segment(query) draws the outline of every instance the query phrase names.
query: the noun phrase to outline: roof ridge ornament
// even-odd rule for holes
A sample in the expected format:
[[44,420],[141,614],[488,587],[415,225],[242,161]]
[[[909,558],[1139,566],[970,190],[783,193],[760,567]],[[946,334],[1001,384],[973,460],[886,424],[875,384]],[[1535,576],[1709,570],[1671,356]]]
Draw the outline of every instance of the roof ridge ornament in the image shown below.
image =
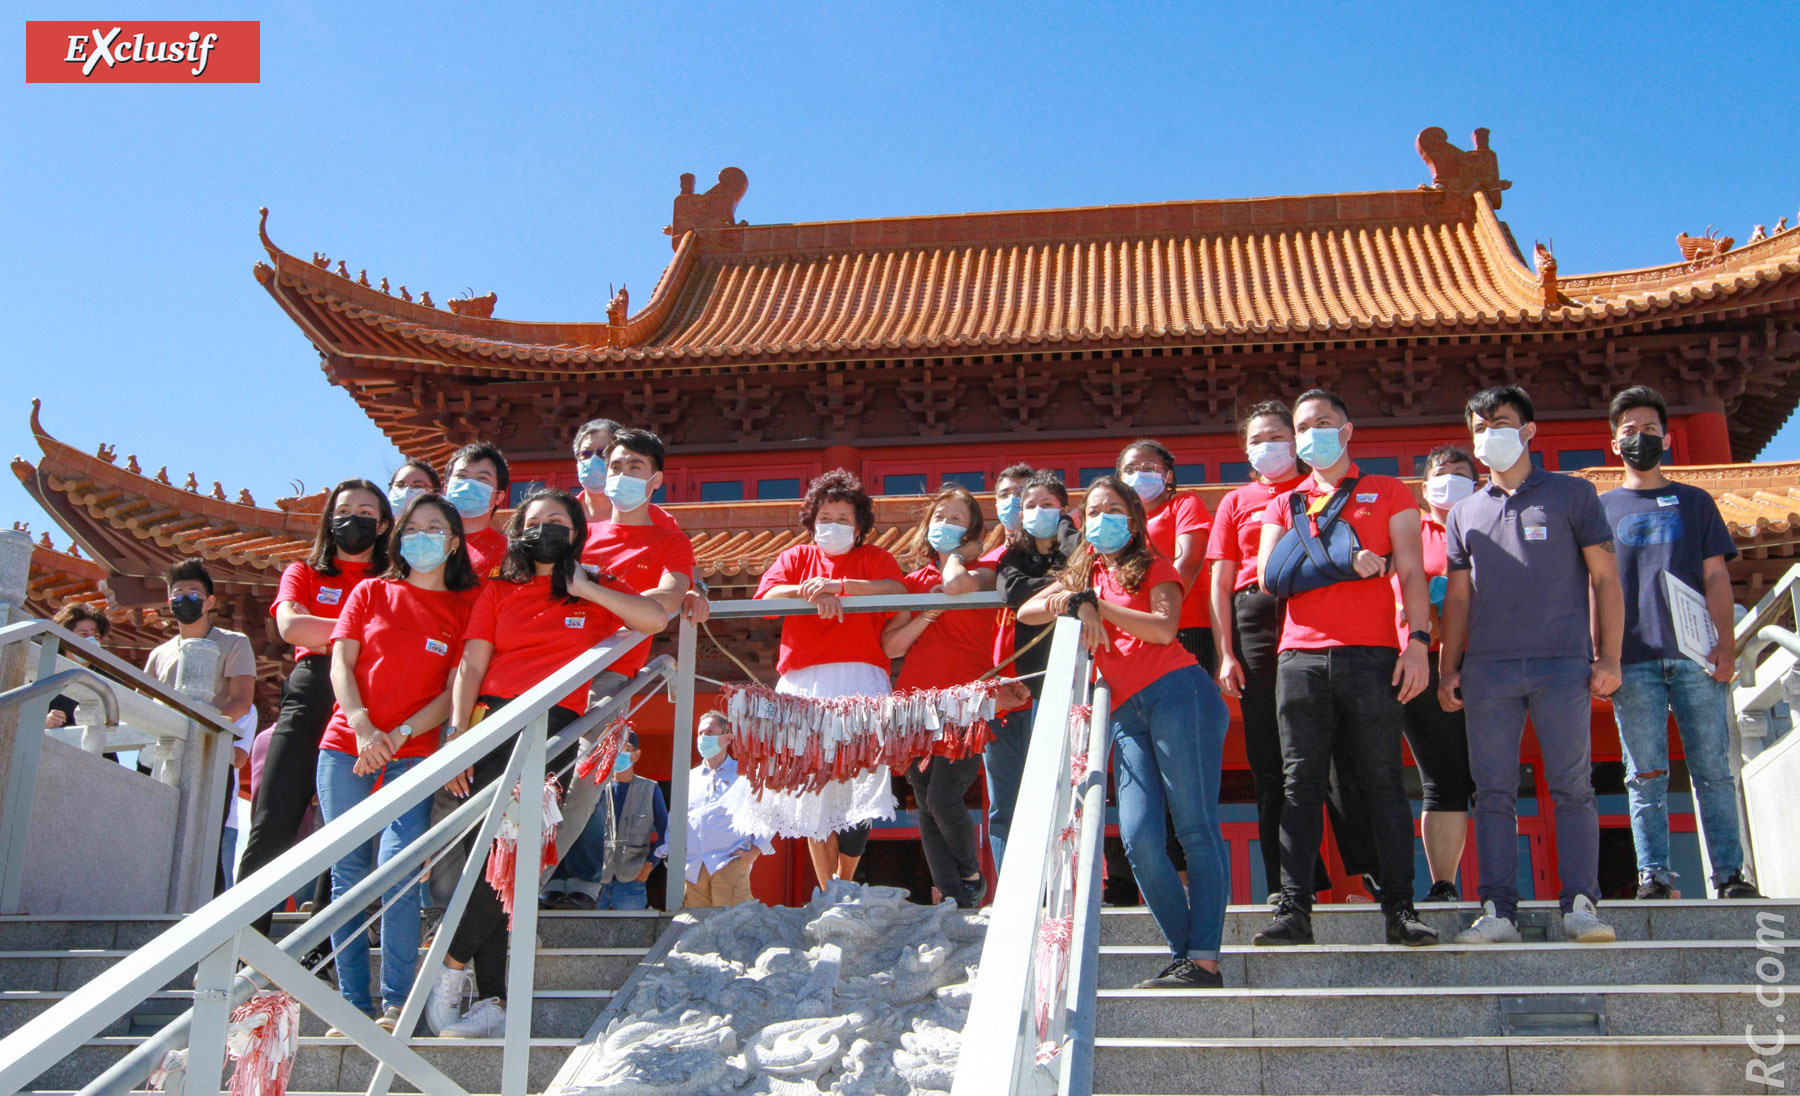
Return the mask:
[[1694,265],[1695,269],[1719,261],[1736,244],[1733,237],[1721,237],[1716,233],[1714,225],[1708,224],[1704,235],[1697,237],[1690,236],[1684,232],[1678,234],[1676,241],[1684,261]]
[[1488,146],[1490,130],[1483,126],[1472,131],[1472,149],[1464,150],[1450,143],[1444,128],[1433,126],[1420,131],[1415,144],[1418,154],[1432,173],[1432,180],[1420,189],[1436,189],[1472,194],[1477,191],[1484,192],[1494,210],[1501,208],[1501,192],[1511,187],[1512,181],[1500,179],[1496,155]]
[[748,184],[746,172],[736,167],[728,167],[720,171],[717,183],[703,194],[695,194],[695,174],[686,172],[680,176],[681,191],[674,200],[672,222],[663,230],[677,242],[690,230],[735,227],[747,222],[734,220],[737,205],[747,191]]

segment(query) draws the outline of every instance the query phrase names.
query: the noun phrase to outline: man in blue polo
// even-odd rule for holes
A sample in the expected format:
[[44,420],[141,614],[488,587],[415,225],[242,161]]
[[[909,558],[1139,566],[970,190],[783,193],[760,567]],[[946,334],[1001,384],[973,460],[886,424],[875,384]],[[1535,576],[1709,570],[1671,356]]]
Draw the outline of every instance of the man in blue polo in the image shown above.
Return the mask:
[[[1483,916],[1456,937],[1458,943],[1517,943],[1517,795],[1522,735],[1528,715],[1536,733],[1554,809],[1564,937],[1579,942],[1610,942],[1615,931],[1597,917],[1599,826],[1591,769],[1591,696],[1609,696],[1619,687],[1624,608],[1610,528],[1594,487],[1584,480],[1536,468],[1526,450],[1536,430],[1532,403],[1523,389],[1510,385],[1480,391],[1465,406],[1476,456],[1490,470],[1489,483],[1451,509],[1446,531],[1448,586],[1443,612],[1439,699],[1446,712],[1465,707],[1471,771],[1476,784],[1475,826]],[[1598,654],[1590,621],[1590,591],[1597,619]]]

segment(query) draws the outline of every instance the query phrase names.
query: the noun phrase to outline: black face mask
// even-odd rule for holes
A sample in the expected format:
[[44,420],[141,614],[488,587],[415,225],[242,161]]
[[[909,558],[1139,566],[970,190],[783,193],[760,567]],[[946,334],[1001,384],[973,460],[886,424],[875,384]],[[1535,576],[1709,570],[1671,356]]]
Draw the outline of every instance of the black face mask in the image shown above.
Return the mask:
[[182,596],[169,599],[170,612],[181,624],[192,624],[200,620],[205,611],[203,597]]
[[1663,461],[1665,452],[1663,437],[1640,432],[1626,438],[1619,442],[1620,454],[1625,463],[1635,470],[1646,472],[1655,468]]
[[365,516],[346,516],[333,517],[330,524],[330,533],[337,550],[349,554],[358,554],[369,549],[375,542],[378,536],[378,522],[376,518]]
[[572,531],[570,527],[558,524],[542,524],[525,530],[520,537],[520,542],[533,562],[546,564],[558,562],[566,555],[571,545]]

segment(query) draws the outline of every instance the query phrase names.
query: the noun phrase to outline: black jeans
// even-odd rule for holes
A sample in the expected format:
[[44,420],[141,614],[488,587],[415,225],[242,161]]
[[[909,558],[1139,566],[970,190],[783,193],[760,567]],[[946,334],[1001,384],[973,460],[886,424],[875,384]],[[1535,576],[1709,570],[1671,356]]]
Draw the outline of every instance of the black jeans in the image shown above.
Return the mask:
[[1413,754],[1422,786],[1422,809],[1426,811],[1468,812],[1476,788],[1471,774],[1465,718],[1463,711],[1445,712],[1438,702],[1439,673],[1434,655],[1430,660],[1430,678],[1426,691],[1405,704],[1404,734]]
[[[506,969],[509,920],[496,891],[484,878],[477,882],[448,948],[449,958],[473,967],[479,998],[507,997]],[[501,744],[474,764],[470,793],[500,778],[516,745],[516,739]],[[541,788],[542,776],[559,769],[578,750],[578,741],[547,760],[544,774],[522,781],[521,794]],[[549,709],[548,732],[551,737],[579,717],[579,713],[559,705]],[[520,850],[518,870],[527,870],[536,860],[535,850]],[[490,715],[510,700],[483,696],[479,700],[488,706]],[[470,857],[479,857],[485,865],[488,849],[472,849],[473,836],[465,843]],[[535,902],[537,887],[535,880],[531,891]],[[504,806],[504,798],[495,805]]]
[[943,757],[932,757],[924,768],[915,761],[906,773],[917,800],[921,842],[933,882],[942,895],[968,909],[971,905],[968,880],[980,875],[979,845],[977,831],[964,800],[965,793],[981,772],[981,757],[977,755],[953,761]]
[[[330,655],[311,654],[298,660],[283,687],[278,717],[268,742],[252,806],[251,822],[237,876],[240,880],[283,854],[298,843],[299,831],[316,794],[316,773],[321,739],[336,701],[330,678]],[[252,926],[266,936],[272,926],[272,911],[263,914]],[[322,909],[324,904],[315,897],[315,909]]]
[[1334,647],[1325,649],[1284,651],[1279,658],[1276,691],[1285,776],[1285,799],[1281,821],[1283,893],[1287,900],[1310,909],[1313,892],[1300,882],[1303,872],[1310,873],[1317,860],[1322,828],[1320,807],[1327,798],[1333,759],[1354,783],[1367,809],[1377,863],[1378,897],[1387,910],[1412,901],[1414,876],[1412,819],[1401,776],[1401,742],[1405,714],[1392,681],[1398,651],[1385,647]]

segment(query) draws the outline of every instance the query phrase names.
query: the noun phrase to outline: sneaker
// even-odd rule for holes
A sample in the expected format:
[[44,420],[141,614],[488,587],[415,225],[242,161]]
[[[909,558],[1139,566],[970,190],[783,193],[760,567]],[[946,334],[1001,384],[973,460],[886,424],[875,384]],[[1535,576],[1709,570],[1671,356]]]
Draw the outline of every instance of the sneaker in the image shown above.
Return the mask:
[[445,1027],[439,1034],[444,1037],[455,1038],[498,1038],[504,1035],[506,1020],[505,1009],[499,998],[486,998],[474,1003],[460,1020]]
[[1460,902],[1460,893],[1455,883],[1450,881],[1438,881],[1433,883],[1424,900],[1428,902]]
[[1437,945],[1440,941],[1439,932],[1422,922],[1413,906],[1409,903],[1395,908],[1385,914],[1387,943],[1413,947]]
[[1309,912],[1291,901],[1283,900],[1278,906],[1269,925],[1252,939],[1255,946],[1270,946],[1311,945],[1314,939]]
[[439,974],[437,982],[432,988],[425,1007],[425,1020],[431,1031],[441,1035],[463,1015],[465,1001],[473,994],[473,976],[469,969],[452,969],[446,966]]
[[1582,943],[1604,943],[1616,941],[1615,929],[1599,919],[1594,903],[1586,895],[1576,895],[1572,909],[1563,915],[1564,934],[1567,939]]
[[1718,898],[1723,899],[1759,899],[1764,897],[1754,886],[1743,879],[1741,873],[1734,872],[1718,887]]
[[1515,919],[1499,916],[1494,902],[1483,902],[1483,914],[1471,925],[1457,934],[1454,939],[1458,944],[1481,944],[1518,943],[1522,940]]
[[1674,897],[1674,893],[1669,883],[1650,875],[1642,876],[1635,896],[1636,900],[1666,900]]
[[1265,903],[1273,909],[1279,907],[1281,903],[1283,895],[1282,891],[1274,891],[1269,894]]
[[962,908],[973,910],[979,909],[989,890],[988,883],[985,875],[979,875],[971,879],[965,879],[964,884],[968,902]]
[[384,1011],[381,1016],[376,1019],[376,1024],[384,1030],[393,1033],[401,1018],[402,1009],[398,1006],[388,1006]]
[[1223,988],[1222,972],[1208,971],[1187,959],[1183,958],[1173,962],[1156,977],[1137,983],[1135,989]]

